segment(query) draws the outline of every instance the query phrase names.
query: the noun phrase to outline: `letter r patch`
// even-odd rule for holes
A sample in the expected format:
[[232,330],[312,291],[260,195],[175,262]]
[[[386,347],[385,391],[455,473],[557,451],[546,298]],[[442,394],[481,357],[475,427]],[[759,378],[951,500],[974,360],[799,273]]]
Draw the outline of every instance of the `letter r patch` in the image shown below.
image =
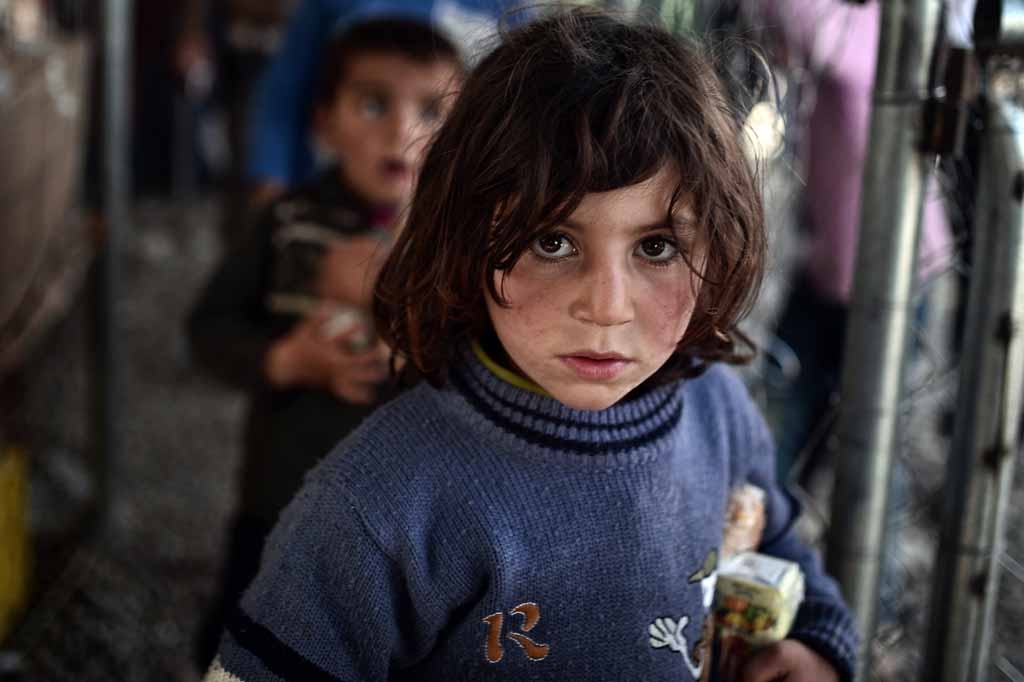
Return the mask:
[[[537,643],[523,633],[529,632],[536,626],[540,619],[540,609],[538,605],[532,602],[526,602],[517,606],[509,612],[510,616],[522,616],[521,631],[510,632],[505,636],[518,645],[531,661],[540,661],[547,657],[550,650],[550,645]],[[502,644],[502,636],[505,614],[497,612],[484,618],[482,622],[488,625],[488,632],[485,650],[486,660],[490,663],[498,663],[504,658],[504,650]]]

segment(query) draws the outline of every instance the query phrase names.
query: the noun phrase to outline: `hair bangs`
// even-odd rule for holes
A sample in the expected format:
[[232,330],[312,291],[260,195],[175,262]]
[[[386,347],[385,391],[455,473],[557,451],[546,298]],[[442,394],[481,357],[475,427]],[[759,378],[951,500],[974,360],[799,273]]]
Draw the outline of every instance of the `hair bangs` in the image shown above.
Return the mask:
[[711,361],[741,362],[747,355],[737,351],[746,341],[736,324],[755,298],[763,271],[766,248],[759,183],[741,147],[739,121],[728,93],[703,46],[653,26],[632,24],[600,10],[577,8],[510,30],[469,76],[452,111],[426,156],[403,238],[383,268],[376,289],[375,310],[382,337],[432,381],[440,384],[460,342],[485,334],[490,326],[485,296],[502,303],[501,273],[510,270],[536,239],[570,217],[586,196],[640,184],[669,166],[678,173],[678,184],[666,209],[667,224],[685,223],[681,241],[693,247],[684,258],[701,284],[693,316],[674,357],[652,381],[695,375]]
[[[508,186],[514,193],[500,199],[491,230],[492,239],[488,249],[494,270],[506,270],[512,267],[531,242],[570,216],[587,194],[605,192],[639,184],[653,177],[668,164],[678,165],[679,159],[667,151],[673,149],[672,136],[656,132],[668,130],[670,121],[656,119],[657,108],[649,106],[641,77],[617,85],[594,88],[581,77],[573,86],[552,94],[548,106],[537,113],[538,126],[530,129],[539,132],[533,166],[519,166],[520,177]],[[526,97],[535,97],[537,93],[526,93]],[[544,88],[544,82],[534,87]],[[674,209],[669,206],[668,217]]]

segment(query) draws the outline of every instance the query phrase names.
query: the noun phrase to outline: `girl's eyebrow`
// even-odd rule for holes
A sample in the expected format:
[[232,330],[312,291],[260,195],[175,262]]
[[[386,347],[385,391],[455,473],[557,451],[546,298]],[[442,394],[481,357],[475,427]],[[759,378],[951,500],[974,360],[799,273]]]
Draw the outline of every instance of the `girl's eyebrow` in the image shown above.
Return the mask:
[[[693,217],[688,214],[675,214],[669,219],[663,220],[648,224],[640,225],[633,227],[630,232],[637,235],[662,230],[668,229],[674,232],[680,233],[685,236],[691,236],[695,231],[695,225]],[[565,227],[578,231],[585,231],[585,225],[566,217],[561,223]]]
[[362,79],[360,80],[353,80],[349,82],[349,87],[357,90],[366,91],[387,91],[389,88],[389,84],[384,81],[368,79]]

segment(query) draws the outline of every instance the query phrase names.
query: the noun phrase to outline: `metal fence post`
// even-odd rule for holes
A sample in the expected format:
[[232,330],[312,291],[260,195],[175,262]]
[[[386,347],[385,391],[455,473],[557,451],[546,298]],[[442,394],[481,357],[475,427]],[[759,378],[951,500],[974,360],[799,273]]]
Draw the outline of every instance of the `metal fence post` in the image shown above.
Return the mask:
[[1024,346],[1021,335],[1024,324],[1024,209],[1024,111],[1006,100],[989,103],[981,156],[980,189],[973,261],[952,453],[947,464],[944,517],[935,566],[929,632],[922,681],[987,680],[992,629],[1007,506],[1018,439],[1024,371]]
[[104,114],[104,166],[103,205],[105,230],[96,262],[95,370],[96,374],[95,428],[97,465],[97,531],[102,529],[109,506],[111,469],[118,460],[121,449],[118,419],[119,404],[123,397],[123,371],[118,329],[116,307],[120,291],[122,244],[126,229],[129,198],[131,193],[130,168],[131,105],[130,101],[132,0],[106,0],[103,14]]
[[890,0],[881,4],[881,27],[868,152],[864,175],[858,250],[843,369],[837,434],[840,444],[827,557],[828,569],[837,577],[854,612],[862,640],[856,678],[863,680],[870,668],[869,647],[875,628],[879,577],[891,467],[897,443],[905,354],[907,344],[921,210],[930,166],[928,157],[919,151],[923,124],[923,103],[928,94],[930,69],[940,21],[941,0]]

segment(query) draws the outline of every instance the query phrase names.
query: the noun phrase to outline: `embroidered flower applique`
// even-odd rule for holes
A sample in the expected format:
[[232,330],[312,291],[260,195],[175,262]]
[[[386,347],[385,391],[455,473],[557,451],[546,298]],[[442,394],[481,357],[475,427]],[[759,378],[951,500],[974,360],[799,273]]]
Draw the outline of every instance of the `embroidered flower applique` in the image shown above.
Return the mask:
[[683,615],[678,621],[670,617],[657,618],[649,627],[650,643],[653,648],[667,648],[682,655],[688,670],[695,679],[700,679],[703,669],[703,660],[696,663],[691,659],[688,643],[684,631],[689,623],[689,618]]

